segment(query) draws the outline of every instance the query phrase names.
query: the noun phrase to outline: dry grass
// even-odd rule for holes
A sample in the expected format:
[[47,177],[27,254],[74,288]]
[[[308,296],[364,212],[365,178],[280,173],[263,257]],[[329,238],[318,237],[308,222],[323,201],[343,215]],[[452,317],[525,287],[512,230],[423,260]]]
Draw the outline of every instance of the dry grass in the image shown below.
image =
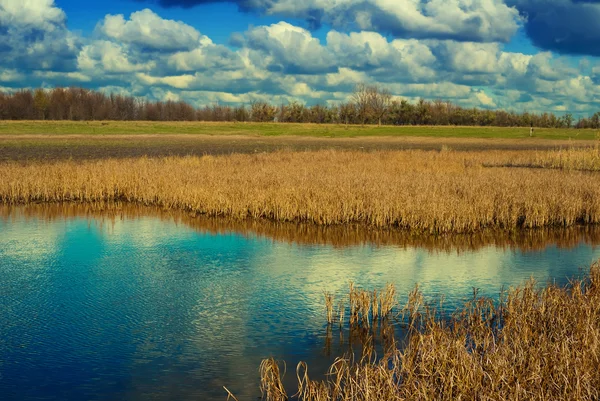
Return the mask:
[[[18,163],[14,162],[0,163],[0,203],[23,204],[43,202],[64,202],[87,203],[121,201],[211,216],[224,216],[234,219],[258,218],[284,222],[302,222],[320,225],[354,224],[374,228],[400,228],[422,233],[470,233],[488,229],[506,229],[595,224],[600,223],[600,186],[592,184],[600,178],[598,173],[551,169],[484,168],[484,163],[509,161],[515,152],[483,152],[479,153],[418,151],[365,153],[353,152],[320,151],[303,153],[281,152],[270,154],[167,158],[151,159],[147,158],[80,162],[75,161]],[[533,158],[536,154],[526,152],[525,156]]]
[[310,380],[306,363],[299,363],[297,370],[299,387],[297,399],[305,401],[377,401],[427,400],[597,400],[600,396],[600,264],[594,264],[587,277],[563,287],[552,285],[540,289],[533,281],[509,290],[499,302],[475,296],[465,307],[450,320],[438,319],[434,312],[423,307],[418,290],[414,292],[404,309],[409,312],[405,319],[411,326],[410,338],[402,349],[393,346],[380,360],[370,354],[357,361],[350,357],[340,357],[333,363],[325,380]]
[[283,367],[284,371],[283,375],[281,374],[280,363],[272,358],[262,360],[260,367],[261,385],[260,387],[263,398],[273,401],[287,401],[288,397],[283,384],[282,378],[285,373],[285,363],[283,363]]
[[596,172],[600,171],[600,143],[593,147],[580,148],[569,147],[549,152],[537,152],[533,153],[527,152],[513,152],[511,156],[505,161],[493,163],[484,163],[484,165],[491,167],[497,166],[504,167],[538,168]]

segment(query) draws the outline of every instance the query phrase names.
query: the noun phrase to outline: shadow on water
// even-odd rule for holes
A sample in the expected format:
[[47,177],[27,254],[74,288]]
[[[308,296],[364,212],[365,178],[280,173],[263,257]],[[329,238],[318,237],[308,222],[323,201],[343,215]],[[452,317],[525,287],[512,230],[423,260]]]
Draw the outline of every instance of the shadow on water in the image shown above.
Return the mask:
[[[225,400],[224,384],[242,401],[260,397],[258,369],[261,360],[270,356],[287,362],[286,388],[295,388],[297,362],[307,361],[314,376],[325,374],[336,357],[349,352],[360,355],[369,343],[379,355],[392,343],[402,342],[408,332],[396,319],[380,320],[369,325],[339,325],[340,309],[347,324],[353,318],[348,299],[349,281],[366,290],[383,289],[388,282],[396,284],[398,303],[403,305],[417,283],[430,304],[443,304],[445,314],[472,296],[474,286],[482,289],[482,295],[495,297],[503,286],[517,285],[533,275],[539,280],[564,282],[600,256],[600,228],[588,226],[557,230],[547,229],[512,232],[482,232],[472,235],[417,236],[398,230],[374,230],[359,226],[329,226],[211,218],[126,204],[0,206],[0,391],[4,400],[137,400]],[[333,324],[327,324],[324,290],[331,293]]]

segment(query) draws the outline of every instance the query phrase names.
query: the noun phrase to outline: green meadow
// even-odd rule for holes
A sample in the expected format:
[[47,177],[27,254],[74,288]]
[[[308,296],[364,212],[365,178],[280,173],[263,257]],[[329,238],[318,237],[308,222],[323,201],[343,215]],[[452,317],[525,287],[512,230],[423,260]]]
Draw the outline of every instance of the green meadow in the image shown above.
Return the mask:
[[[510,139],[529,138],[529,127],[523,127],[407,126],[390,126],[327,124],[265,123],[205,122],[161,122],[139,121],[87,121],[83,122],[65,121],[3,121],[0,125],[0,135],[148,135],[171,134],[234,135],[257,136],[297,136],[346,138],[351,137],[434,137],[471,138],[505,138]],[[535,128],[534,138],[562,140],[592,140],[600,138],[600,131],[592,129],[556,128]]]

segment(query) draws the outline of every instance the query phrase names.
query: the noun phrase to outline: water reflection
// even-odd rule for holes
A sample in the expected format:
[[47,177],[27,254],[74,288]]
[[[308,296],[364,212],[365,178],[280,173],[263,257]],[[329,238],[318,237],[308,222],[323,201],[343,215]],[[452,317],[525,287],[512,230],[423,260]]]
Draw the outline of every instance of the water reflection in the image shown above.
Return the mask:
[[571,227],[563,229],[554,229],[550,228],[501,232],[492,230],[463,235],[449,234],[435,236],[419,235],[400,230],[389,230],[368,228],[362,225],[324,226],[303,223],[275,222],[251,219],[246,220],[222,218],[211,218],[199,215],[147,206],[142,206],[125,203],[101,203],[81,204],[35,204],[24,206],[0,205],[0,219],[41,219],[49,221],[73,218],[83,218],[95,224],[106,225],[114,228],[114,221],[144,217],[151,217],[166,222],[185,225],[203,234],[222,235],[235,234],[268,238],[278,242],[306,245],[330,245],[336,247],[345,247],[357,245],[392,245],[405,248],[416,247],[436,252],[462,252],[478,250],[483,247],[493,246],[497,248],[523,250],[543,250],[550,244],[563,248],[569,248],[582,244],[600,244],[600,226]]
[[351,342],[353,334],[326,330],[323,291],[333,291],[338,300],[346,293],[350,279],[363,288],[383,287],[387,282],[395,282],[402,301],[417,282],[431,301],[443,295],[449,309],[471,295],[473,286],[480,288],[482,294],[494,296],[502,286],[516,285],[532,276],[543,282],[553,280],[563,282],[600,257],[600,230],[580,227],[561,231],[536,231],[499,235],[484,233],[477,236],[417,238],[397,231],[373,231],[358,227],[319,228],[312,226],[215,220],[143,208],[113,205],[105,212],[107,205],[77,206],[0,207],[0,393],[5,400],[112,400],[117,399],[198,400],[225,400],[224,384],[243,400],[258,396],[258,368],[261,358],[271,356],[288,361],[288,380],[294,382],[293,368],[299,360],[308,361],[312,372],[324,371],[334,356]]

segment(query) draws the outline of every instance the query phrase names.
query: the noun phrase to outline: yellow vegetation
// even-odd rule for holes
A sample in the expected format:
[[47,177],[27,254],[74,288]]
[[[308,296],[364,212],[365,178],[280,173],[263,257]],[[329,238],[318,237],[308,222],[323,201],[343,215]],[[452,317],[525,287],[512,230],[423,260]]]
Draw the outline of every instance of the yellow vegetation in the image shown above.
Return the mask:
[[[402,321],[409,327],[409,334],[405,345],[394,344],[381,359],[375,358],[372,345],[377,332],[364,324],[359,328],[364,335],[362,359],[354,360],[351,355],[338,358],[330,367],[326,380],[311,380],[307,364],[301,362],[297,368],[299,399],[305,401],[372,401],[435,400],[598,400],[600,396],[600,264],[595,264],[586,278],[563,288],[553,285],[540,289],[532,282],[508,291],[500,302],[476,297],[451,319],[441,319],[422,303],[422,296],[416,291],[412,293],[407,305],[402,309],[408,313]],[[263,388],[270,388],[281,384],[280,377],[261,370]],[[282,401],[287,399],[285,390],[277,386],[277,392],[266,393],[266,401]],[[380,327],[393,327],[392,322],[383,320]],[[279,366],[275,361],[269,360],[270,365]]]
[[[0,164],[0,203],[21,204],[44,202],[74,202],[78,203],[123,201],[212,216],[225,216],[235,219],[256,218],[330,225],[351,223],[380,228],[396,227],[428,233],[473,232],[488,228],[508,229],[600,223],[600,173],[564,169],[489,167],[509,164],[514,161],[533,163],[541,156],[533,152],[456,152],[452,151],[352,152],[318,151],[314,152],[278,152],[269,154],[115,160],[38,162],[8,162]],[[549,160],[557,155],[553,152],[545,156]]]

